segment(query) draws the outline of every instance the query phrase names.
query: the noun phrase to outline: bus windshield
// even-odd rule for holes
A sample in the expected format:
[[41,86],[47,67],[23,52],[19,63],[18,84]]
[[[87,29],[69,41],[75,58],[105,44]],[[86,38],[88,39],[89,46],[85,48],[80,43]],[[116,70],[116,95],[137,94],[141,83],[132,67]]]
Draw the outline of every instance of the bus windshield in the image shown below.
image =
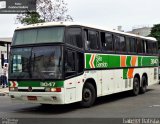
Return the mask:
[[43,46],[41,47],[35,47],[19,48],[15,48],[11,50],[10,62],[9,71],[9,78],[12,79],[61,79],[62,77],[62,47],[58,46]]
[[42,28],[36,28],[21,30],[16,30],[14,36],[12,45],[19,45],[28,44],[45,43],[50,43],[59,42],[63,42],[64,32],[64,27],[46,27]]

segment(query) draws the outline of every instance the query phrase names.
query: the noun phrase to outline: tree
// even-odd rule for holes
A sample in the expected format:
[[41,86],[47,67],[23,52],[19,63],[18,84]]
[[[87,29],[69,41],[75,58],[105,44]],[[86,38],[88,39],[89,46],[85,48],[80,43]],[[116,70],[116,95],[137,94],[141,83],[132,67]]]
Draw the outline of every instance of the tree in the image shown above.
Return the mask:
[[158,48],[160,48],[160,24],[156,24],[152,27],[151,32],[149,36],[156,38],[158,42]]
[[31,24],[43,22],[49,22],[56,21],[54,22],[63,21],[73,21],[72,17],[71,16],[66,14],[68,11],[67,6],[66,8],[67,4],[67,3],[64,2],[64,0],[37,0],[37,12],[29,12],[25,14],[21,14],[17,15],[17,20],[22,24]]
[[29,12],[25,14],[21,14],[17,15],[17,18],[16,18],[21,24],[25,24],[25,25],[29,24],[33,24],[38,23],[45,22],[42,18],[41,20],[39,13],[35,12]]

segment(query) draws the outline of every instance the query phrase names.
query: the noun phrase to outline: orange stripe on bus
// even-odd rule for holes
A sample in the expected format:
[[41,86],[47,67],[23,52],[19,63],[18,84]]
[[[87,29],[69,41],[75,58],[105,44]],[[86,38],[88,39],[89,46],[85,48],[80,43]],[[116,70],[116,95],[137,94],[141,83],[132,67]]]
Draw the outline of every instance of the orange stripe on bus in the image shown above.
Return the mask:
[[126,56],[121,56],[121,67],[126,67]]
[[[128,68],[128,76],[129,80],[131,78],[133,78],[133,76],[134,68],[130,68],[129,70]],[[133,66],[136,66],[137,56],[132,56],[131,65],[131,66],[135,67]]]
[[91,59],[91,68],[94,68],[94,61],[95,55],[93,55]]
[[128,76],[129,80],[131,78],[133,78],[133,76],[134,68],[130,68],[129,70],[128,68]]
[[132,66],[136,66],[137,56],[133,56],[132,59],[132,64],[131,62]]

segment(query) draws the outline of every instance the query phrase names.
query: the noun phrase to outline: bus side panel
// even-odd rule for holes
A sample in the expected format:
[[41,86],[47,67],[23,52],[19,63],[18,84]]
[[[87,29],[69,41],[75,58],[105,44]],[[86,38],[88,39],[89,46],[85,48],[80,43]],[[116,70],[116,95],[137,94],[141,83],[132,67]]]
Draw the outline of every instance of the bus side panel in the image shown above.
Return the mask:
[[112,70],[102,70],[102,95],[106,95],[111,94],[115,92],[115,88],[114,75],[114,71]]

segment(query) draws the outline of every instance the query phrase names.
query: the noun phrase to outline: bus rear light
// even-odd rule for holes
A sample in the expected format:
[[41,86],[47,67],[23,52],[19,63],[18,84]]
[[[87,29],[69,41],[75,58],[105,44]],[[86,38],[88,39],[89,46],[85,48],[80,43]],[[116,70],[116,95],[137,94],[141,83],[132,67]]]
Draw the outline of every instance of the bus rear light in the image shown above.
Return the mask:
[[51,88],[51,92],[61,92],[61,88]]
[[45,91],[48,92],[61,92],[61,88],[45,88]]

